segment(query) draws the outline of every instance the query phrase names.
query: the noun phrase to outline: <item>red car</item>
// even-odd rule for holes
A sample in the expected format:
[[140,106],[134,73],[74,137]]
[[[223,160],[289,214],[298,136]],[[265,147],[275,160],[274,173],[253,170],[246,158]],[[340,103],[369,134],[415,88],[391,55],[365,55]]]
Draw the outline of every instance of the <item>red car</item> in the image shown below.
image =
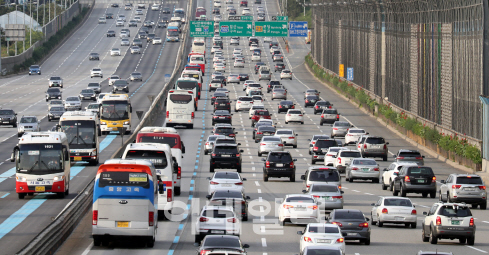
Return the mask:
[[261,119],[271,119],[271,115],[273,115],[267,110],[256,110],[254,113],[254,114],[251,119],[252,121],[251,127],[252,126],[253,128],[256,122],[257,122]]
[[247,7],[248,5],[248,1],[240,1],[240,8],[242,6]]

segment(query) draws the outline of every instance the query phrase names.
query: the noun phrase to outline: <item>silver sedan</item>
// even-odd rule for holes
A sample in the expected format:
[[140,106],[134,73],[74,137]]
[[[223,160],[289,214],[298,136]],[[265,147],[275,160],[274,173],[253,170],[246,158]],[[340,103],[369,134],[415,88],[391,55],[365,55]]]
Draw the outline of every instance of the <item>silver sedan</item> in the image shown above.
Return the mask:
[[287,98],[287,91],[284,89],[273,89],[272,92],[272,100],[277,99],[281,99],[286,100]]
[[130,79],[132,81],[142,81],[142,74],[139,72],[133,72],[132,74],[131,72]]
[[349,122],[343,121],[335,121],[333,124],[331,134],[331,138],[333,138],[336,136],[342,136],[344,137],[348,131],[348,129],[352,126]]
[[141,53],[140,48],[139,46],[133,46],[130,48],[131,54],[139,54]]
[[258,156],[262,157],[262,154],[266,154],[271,151],[282,151],[284,150],[284,146],[282,142],[280,137],[270,136],[263,136],[259,144],[258,152]]
[[324,183],[318,184],[311,184],[311,185],[308,191],[304,190],[303,189],[303,193],[314,196],[319,203],[319,209],[324,210],[343,209],[343,197],[342,195],[344,192],[340,190],[338,186],[334,184],[328,184]]
[[352,183],[354,179],[373,180],[371,181],[375,183],[379,183],[380,175],[380,171],[378,163],[373,159],[359,158],[355,158],[351,160],[351,164],[347,166],[345,172],[346,180]]
[[206,155],[213,150],[214,146],[214,142],[219,138],[227,138],[223,135],[209,135],[207,139],[204,148],[204,154]]

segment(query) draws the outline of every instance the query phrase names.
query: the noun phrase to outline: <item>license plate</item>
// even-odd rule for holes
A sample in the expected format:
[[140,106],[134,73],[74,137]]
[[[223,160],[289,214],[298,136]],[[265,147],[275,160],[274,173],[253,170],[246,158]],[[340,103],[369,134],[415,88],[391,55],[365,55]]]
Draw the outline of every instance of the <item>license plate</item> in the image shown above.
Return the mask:
[[225,187],[232,187],[232,184],[223,184],[220,186]]
[[223,157],[231,157],[231,155],[220,155]]
[[328,196],[322,196],[323,199],[328,200],[332,200],[332,197]]
[[304,211],[307,209],[304,207],[295,207],[295,209],[294,207],[295,211]]
[[121,222],[117,222],[117,227],[128,228],[129,226],[129,222],[125,221],[119,221]]
[[427,181],[424,179],[420,179],[416,181],[419,183],[424,183]]
[[331,240],[325,239],[316,239],[316,242],[319,243],[331,243]]
[[225,119],[225,117],[219,117],[219,119]]
[[226,232],[222,230],[211,230],[211,233],[216,234],[223,234]]
[[395,221],[403,221],[404,219],[404,217],[395,217],[395,219],[394,217]]
[[74,157],[74,161],[81,161],[82,159],[82,157]]
[[31,186],[38,185],[52,185],[52,181],[47,180],[45,181],[30,181],[29,180],[28,185],[33,185]]
[[36,192],[44,192],[45,190],[45,186],[36,186],[35,189]]
[[266,132],[264,133],[262,134],[264,135],[270,135],[270,133]]
[[112,123],[112,125],[118,125],[118,123]]
[[284,164],[280,163],[276,163],[276,167],[283,167]]
[[183,115],[177,115],[177,117],[176,115],[177,119],[183,119]]
[[355,236],[358,234],[356,233],[347,233],[347,236]]
[[451,223],[451,225],[460,225],[460,221],[458,220],[452,220]]
[[464,188],[465,191],[475,191],[475,188]]
[[362,168],[363,173],[364,172],[367,172],[371,169],[367,168]]
[[3,123],[9,123],[9,121],[3,121]]

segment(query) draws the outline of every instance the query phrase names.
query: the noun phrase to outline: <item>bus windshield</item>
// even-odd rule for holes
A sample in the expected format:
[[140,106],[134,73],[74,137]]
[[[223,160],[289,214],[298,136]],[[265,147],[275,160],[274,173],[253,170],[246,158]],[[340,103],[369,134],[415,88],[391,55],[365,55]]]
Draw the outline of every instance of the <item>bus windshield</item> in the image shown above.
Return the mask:
[[191,57],[191,62],[197,61],[198,62],[204,62],[204,58],[201,56],[197,56],[199,57]]
[[128,102],[126,101],[104,101],[102,102],[102,106],[101,119],[104,120],[113,120],[111,121],[125,120],[129,119],[129,110],[130,106]]
[[181,94],[173,94],[169,96],[172,103],[179,104],[187,104],[193,101],[191,100],[193,99],[191,95]]
[[144,143],[154,143],[167,144],[172,148],[176,148],[177,142],[178,142],[177,138],[173,137],[157,136],[142,136],[141,138],[140,136],[139,142]]
[[186,73],[182,74],[182,77],[186,78],[185,77],[193,78],[199,80],[199,74],[193,74]]
[[120,172],[101,172],[99,180],[99,187],[114,186],[132,186],[141,187],[146,189],[150,189],[150,181],[147,173],[142,173]]
[[73,120],[69,120],[65,121],[60,121],[61,131],[66,134],[71,149],[96,148],[96,127],[95,121]]
[[168,36],[178,36],[179,34],[180,33],[176,30],[168,30],[167,33]]
[[162,151],[137,150],[129,150],[124,158],[129,159],[142,159],[151,161],[154,164],[155,168],[166,168],[167,166],[167,160],[166,153]]
[[22,173],[37,175],[53,174],[54,173],[62,172],[64,171],[63,167],[62,146],[61,144],[20,144],[19,148],[17,160],[17,172]]
[[179,89],[186,90],[192,90],[197,87],[198,87],[198,83],[195,81],[196,82],[188,81],[177,81],[176,85]]

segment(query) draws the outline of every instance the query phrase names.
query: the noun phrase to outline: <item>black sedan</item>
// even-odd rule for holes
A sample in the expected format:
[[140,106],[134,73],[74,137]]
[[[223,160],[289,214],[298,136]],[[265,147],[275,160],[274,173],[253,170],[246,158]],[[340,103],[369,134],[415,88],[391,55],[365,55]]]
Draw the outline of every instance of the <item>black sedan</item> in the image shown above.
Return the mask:
[[46,92],[46,101],[49,101],[51,99],[61,99],[62,97],[62,93],[60,89],[58,88],[49,88]]
[[216,80],[221,80],[224,86],[228,85],[227,84],[227,80],[225,76],[223,75],[217,75],[213,78]]
[[230,251],[237,254],[245,254],[245,249],[250,247],[246,244],[242,245],[238,236],[228,235],[207,235],[202,242],[198,250],[198,254],[203,254],[208,253],[205,251],[211,251],[215,250],[220,251],[221,254],[224,251]]
[[214,125],[216,123],[228,123],[232,125],[232,114],[228,113],[230,112],[226,110],[216,110],[213,115],[212,121],[212,125]]
[[163,14],[170,14],[171,13],[171,9],[168,7],[164,7],[162,11]]
[[309,95],[311,96],[307,96],[305,100],[304,106],[305,108],[309,106],[313,107],[316,103],[316,102],[320,100],[318,96],[314,95]]
[[112,7],[116,8],[119,7],[118,3],[112,3],[111,6]]
[[278,113],[285,112],[285,113],[290,109],[295,109],[295,103],[294,105],[293,101],[287,100],[282,100],[278,105]]
[[240,81],[244,81],[249,80],[249,75],[244,73],[240,73],[238,77]]
[[96,92],[92,89],[83,89],[80,94],[81,101],[82,100],[91,100],[95,101],[97,100],[97,96]]
[[115,31],[113,30],[108,30],[107,35],[107,37],[115,37],[116,35]]
[[328,101],[317,101],[315,105],[314,106],[314,114],[321,113],[326,109],[331,109],[333,105]]
[[216,206],[229,206],[233,207],[237,215],[240,215],[243,221],[248,221],[248,202],[249,196],[245,196],[241,190],[234,190],[218,189],[211,195],[206,196],[209,200],[209,205]]
[[214,105],[214,103],[216,99],[216,98],[221,97],[226,97],[226,94],[225,93],[217,92],[215,93],[214,93],[211,99],[211,104]]

